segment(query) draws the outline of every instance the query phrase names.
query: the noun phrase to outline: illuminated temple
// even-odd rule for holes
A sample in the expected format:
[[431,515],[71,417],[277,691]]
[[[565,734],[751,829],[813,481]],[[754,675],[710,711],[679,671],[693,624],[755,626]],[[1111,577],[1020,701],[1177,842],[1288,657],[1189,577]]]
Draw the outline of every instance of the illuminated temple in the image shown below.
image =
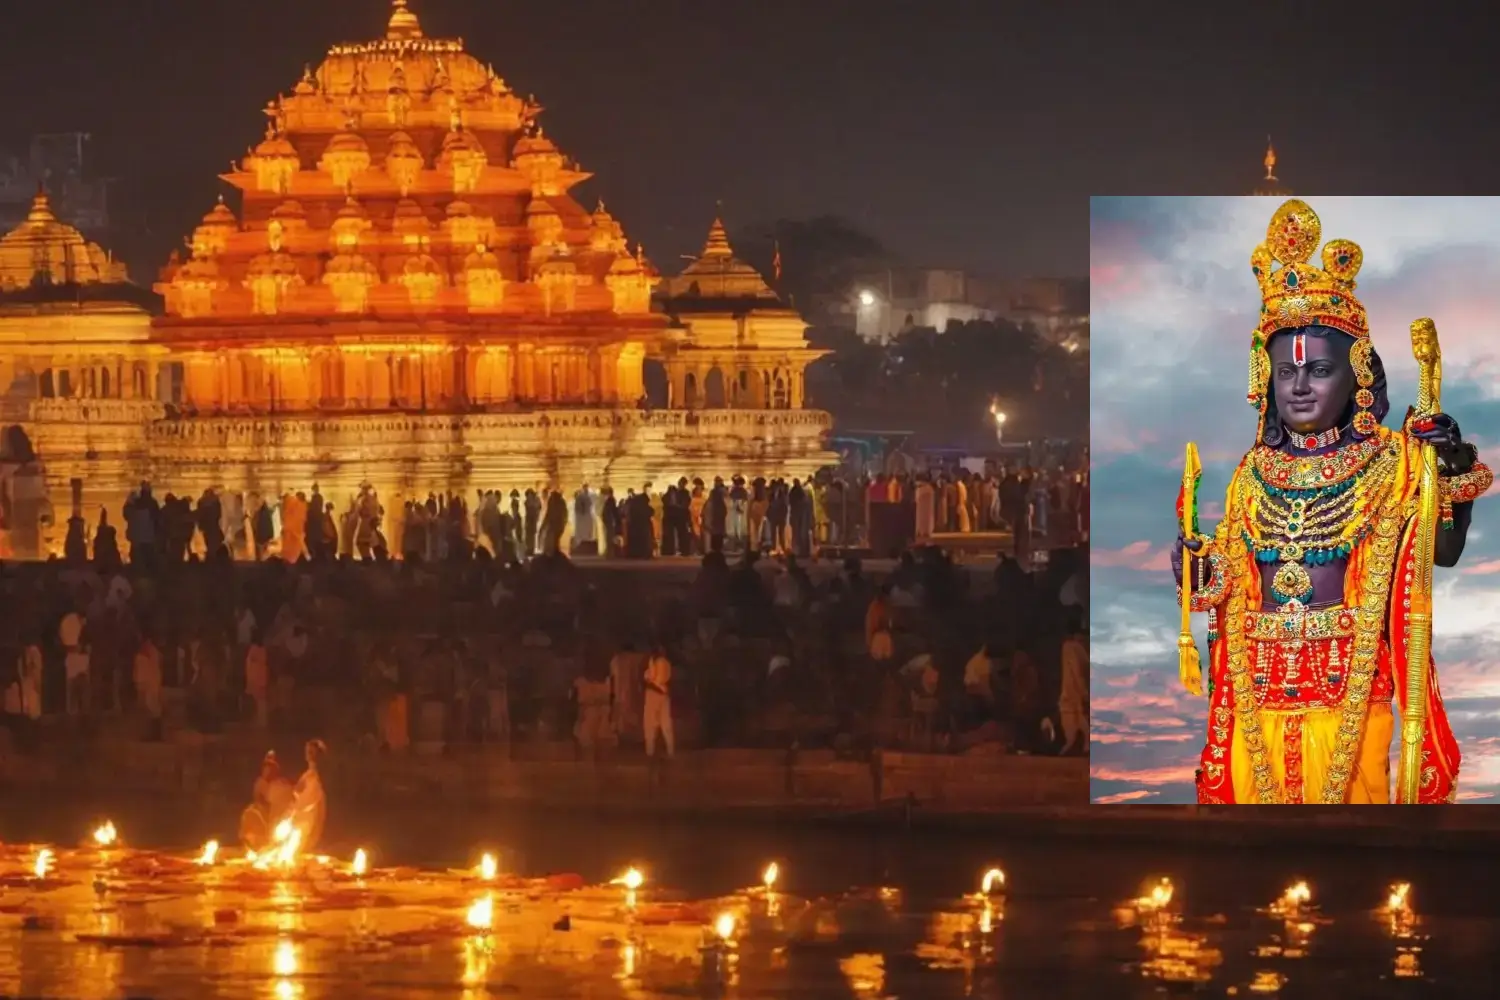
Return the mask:
[[[213,207],[160,275],[154,304],[102,250],[53,217],[42,194],[23,226],[0,239],[0,382],[4,387],[7,477],[38,468],[60,523],[68,514],[70,482],[81,478],[87,519],[103,506],[117,517],[125,495],[140,481],[193,498],[209,488],[273,497],[318,484],[332,500],[369,483],[390,509],[429,492],[593,485],[660,489],[680,476],[807,476],[833,458],[822,446],[830,416],[803,408],[804,368],[820,355],[804,339],[805,324],[730,247],[721,222],[713,222],[702,256],[665,282],[602,203],[590,213],[572,192],[590,177],[543,132],[538,104],[519,96],[457,40],[429,38],[405,0],[394,0],[384,38],[338,46],[268,107],[266,136],[221,178],[236,192]],[[660,365],[667,388],[666,408],[646,406],[646,365]]]

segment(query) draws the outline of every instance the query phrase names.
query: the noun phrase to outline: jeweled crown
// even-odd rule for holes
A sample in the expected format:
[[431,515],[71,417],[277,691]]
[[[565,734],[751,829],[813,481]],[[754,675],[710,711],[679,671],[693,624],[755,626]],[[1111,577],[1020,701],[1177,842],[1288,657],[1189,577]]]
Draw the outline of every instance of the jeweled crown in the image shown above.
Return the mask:
[[1322,250],[1322,269],[1311,263],[1322,239],[1321,220],[1307,203],[1295,199],[1285,202],[1271,218],[1265,242],[1255,248],[1251,258],[1252,271],[1260,285],[1263,301],[1257,332],[1260,347],[1277,331],[1319,325],[1337,329],[1359,339],[1369,338],[1366,308],[1352,295],[1363,258],[1361,247],[1347,240],[1332,240]]

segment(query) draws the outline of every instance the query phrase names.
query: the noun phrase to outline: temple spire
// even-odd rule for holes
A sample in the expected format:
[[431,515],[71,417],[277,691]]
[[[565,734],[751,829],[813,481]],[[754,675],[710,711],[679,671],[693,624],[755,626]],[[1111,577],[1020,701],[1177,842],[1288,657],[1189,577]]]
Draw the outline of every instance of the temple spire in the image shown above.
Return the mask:
[[716,216],[709,232],[702,257],[727,257],[732,256],[732,251],[721,216]]
[[1265,180],[1273,182],[1277,180],[1274,171],[1277,160],[1277,157],[1269,134],[1267,140],[1268,145],[1263,163],[1266,171]]
[[408,8],[408,0],[392,0],[392,12],[388,25],[387,38],[393,40],[414,39],[423,38],[423,32],[416,14]]

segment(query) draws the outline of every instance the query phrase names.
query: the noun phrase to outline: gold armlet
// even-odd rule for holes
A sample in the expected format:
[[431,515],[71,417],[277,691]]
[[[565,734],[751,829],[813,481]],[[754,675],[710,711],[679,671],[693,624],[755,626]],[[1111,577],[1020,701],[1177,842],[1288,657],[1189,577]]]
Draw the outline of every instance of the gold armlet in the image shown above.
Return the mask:
[[1470,503],[1487,492],[1493,484],[1494,474],[1483,462],[1476,462],[1469,471],[1460,475],[1439,477],[1439,505],[1442,528],[1450,529],[1454,526],[1453,509],[1456,504]]

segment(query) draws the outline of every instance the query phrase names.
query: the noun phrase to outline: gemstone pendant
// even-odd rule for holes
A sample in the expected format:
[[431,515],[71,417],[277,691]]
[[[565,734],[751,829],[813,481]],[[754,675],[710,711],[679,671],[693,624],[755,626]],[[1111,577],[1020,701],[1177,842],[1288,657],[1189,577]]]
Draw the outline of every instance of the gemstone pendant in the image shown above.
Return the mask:
[[1305,568],[1299,563],[1286,561],[1277,571],[1272,581],[1272,595],[1282,604],[1294,601],[1305,603],[1311,599],[1313,592],[1313,585],[1310,577]]

